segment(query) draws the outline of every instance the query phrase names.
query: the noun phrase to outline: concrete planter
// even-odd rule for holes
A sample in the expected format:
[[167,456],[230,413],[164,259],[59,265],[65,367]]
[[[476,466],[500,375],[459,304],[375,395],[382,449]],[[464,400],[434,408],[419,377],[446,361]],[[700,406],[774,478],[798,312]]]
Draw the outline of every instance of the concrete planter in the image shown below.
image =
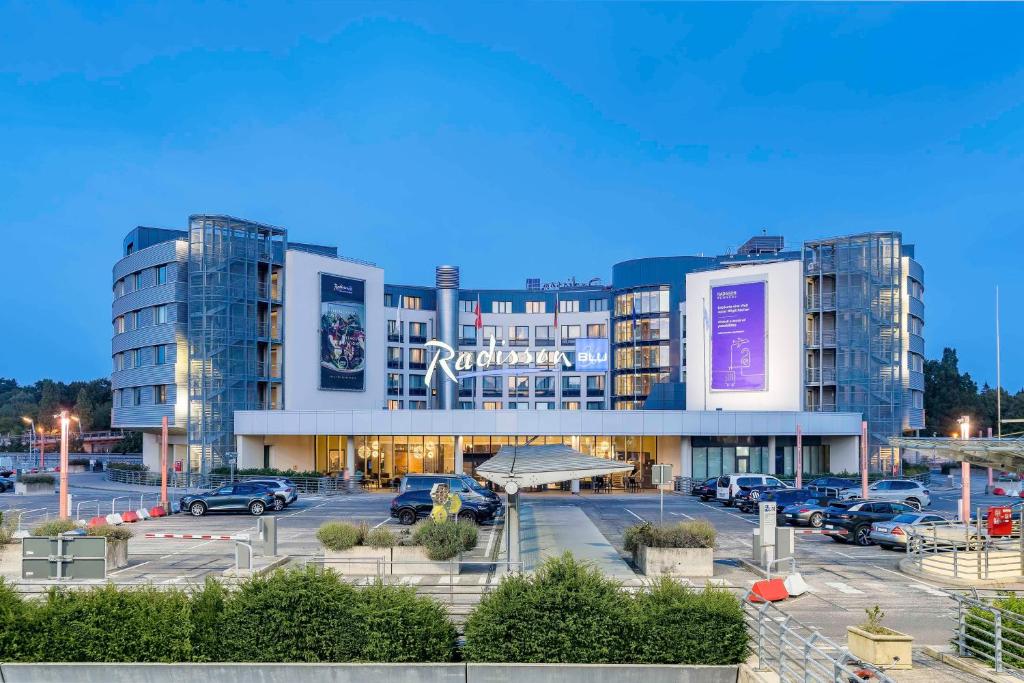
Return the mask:
[[0,576],[10,579],[10,578],[21,579],[21,547],[20,543],[6,545],[0,546]]
[[638,566],[645,576],[701,577],[713,577],[713,568],[714,550],[710,548],[655,548],[641,545],[635,558]]
[[84,465],[69,465],[67,468],[67,472],[70,474],[83,473],[88,471],[88,466]]
[[55,484],[27,484],[20,482],[15,482],[15,495],[46,495],[54,493],[55,489]]
[[[451,561],[433,561],[428,558],[424,546],[397,546],[392,549],[393,564],[391,574],[396,575],[437,575],[460,574],[459,555]],[[402,564],[407,562],[415,564]]]
[[108,571],[122,568],[128,566],[128,540],[113,540],[108,538],[106,541],[106,563]]
[[855,626],[848,626],[848,647],[852,655],[869,664],[890,669],[912,669],[912,636],[893,631],[886,634],[874,634]]
[[368,546],[355,546],[346,550],[340,551],[334,551],[324,548],[324,566],[342,575],[376,576],[390,574],[390,563],[392,559],[392,548],[376,548]]

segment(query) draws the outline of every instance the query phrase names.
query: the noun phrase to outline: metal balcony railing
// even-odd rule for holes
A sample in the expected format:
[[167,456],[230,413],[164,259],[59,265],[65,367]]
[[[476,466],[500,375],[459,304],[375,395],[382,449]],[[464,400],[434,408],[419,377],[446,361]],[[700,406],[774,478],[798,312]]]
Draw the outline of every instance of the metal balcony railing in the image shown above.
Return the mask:
[[823,294],[818,293],[808,294],[806,297],[806,309],[823,309],[830,310],[836,308],[836,296],[835,292],[828,292]]

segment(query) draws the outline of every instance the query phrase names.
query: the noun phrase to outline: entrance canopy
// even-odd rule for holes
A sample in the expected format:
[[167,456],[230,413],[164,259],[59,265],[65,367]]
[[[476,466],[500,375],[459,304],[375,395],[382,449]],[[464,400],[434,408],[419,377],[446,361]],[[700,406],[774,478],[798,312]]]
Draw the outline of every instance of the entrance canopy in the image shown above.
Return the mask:
[[501,446],[497,454],[477,467],[477,474],[503,487],[514,482],[519,488],[536,486],[621,472],[632,472],[634,465],[600,457],[585,455],[564,444],[528,446]]
[[1009,471],[1024,471],[1024,438],[981,438],[963,439],[931,437],[893,437],[888,440],[891,446],[906,449],[913,449],[921,451],[932,451],[939,456],[980,466]]

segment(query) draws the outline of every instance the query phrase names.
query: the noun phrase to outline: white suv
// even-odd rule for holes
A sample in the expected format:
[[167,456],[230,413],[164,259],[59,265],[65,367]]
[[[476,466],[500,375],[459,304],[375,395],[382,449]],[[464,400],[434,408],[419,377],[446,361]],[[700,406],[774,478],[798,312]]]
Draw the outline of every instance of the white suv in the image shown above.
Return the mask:
[[728,507],[733,505],[735,496],[740,492],[741,487],[770,486],[781,488],[788,488],[788,486],[774,476],[754,473],[746,473],[742,474],[732,474],[719,477],[716,490],[716,500]]
[[[931,505],[930,491],[921,482],[913,480],[893,480],[880,480],[868,487],[868,498],[872,500],[881,500],[902,502],[920,510]],[[860,498],[860,488],[856,489],[846,489],[841,492],[841,498]]]

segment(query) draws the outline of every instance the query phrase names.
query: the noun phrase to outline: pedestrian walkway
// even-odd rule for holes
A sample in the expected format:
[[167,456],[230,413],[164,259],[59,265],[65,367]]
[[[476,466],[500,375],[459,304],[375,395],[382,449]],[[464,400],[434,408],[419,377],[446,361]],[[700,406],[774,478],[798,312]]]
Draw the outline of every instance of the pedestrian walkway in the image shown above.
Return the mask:
[[524,503],[521,510],[521,528],[522,556],[525,571],[533,571],[547,558],[559,556],[568,550],[578,559],[591,563],[605,574],[621,581],[635,581],[639,578],[585,513],[578,506],[564,505],[534,505]]

